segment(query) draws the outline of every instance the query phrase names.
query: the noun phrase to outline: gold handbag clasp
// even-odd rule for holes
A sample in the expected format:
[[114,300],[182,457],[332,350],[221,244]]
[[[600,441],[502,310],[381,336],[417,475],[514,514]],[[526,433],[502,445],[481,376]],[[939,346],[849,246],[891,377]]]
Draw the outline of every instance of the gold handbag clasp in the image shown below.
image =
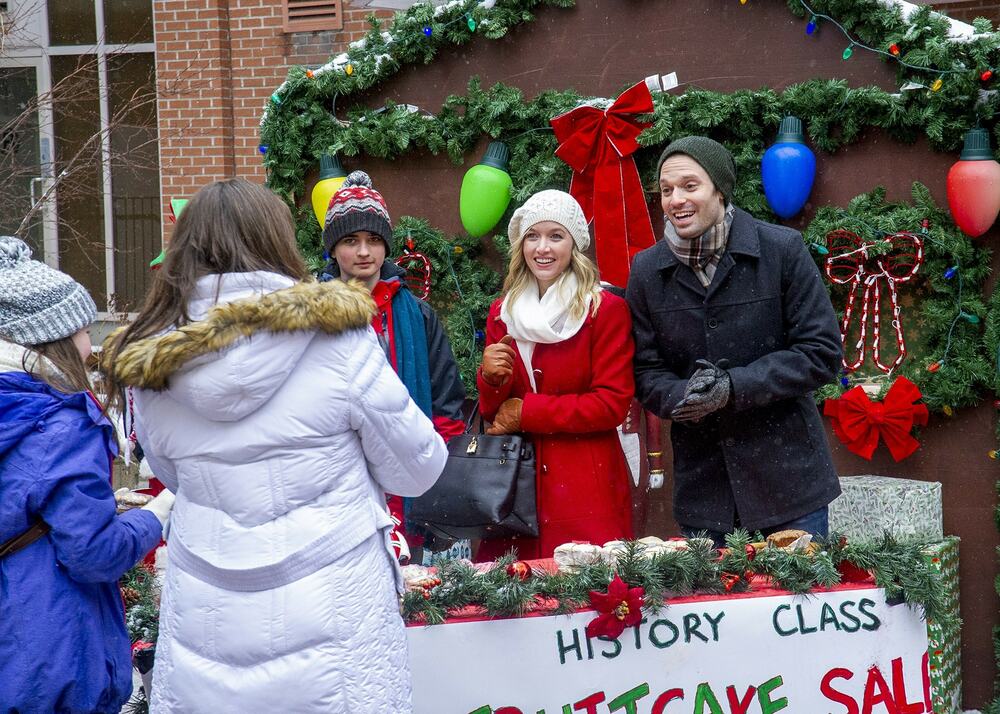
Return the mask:
[[472,454],[476,453],[478,446],[478,441],[477,436],[473,436],[473,437],[469,443],[466,452],[468,454]]

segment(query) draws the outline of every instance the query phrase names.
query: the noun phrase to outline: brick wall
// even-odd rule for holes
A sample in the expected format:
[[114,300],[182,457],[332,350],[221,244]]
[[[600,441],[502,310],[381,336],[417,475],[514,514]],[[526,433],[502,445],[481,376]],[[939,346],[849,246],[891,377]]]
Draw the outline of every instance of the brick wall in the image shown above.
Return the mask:
[[161,177],[161,202],[165,216],[169,213],[169,199],[189,196],[201,185],[211,180],[234,174],[232,105],[227,91],[230,61],[230,46],[228,33],[224,31],[228,23],[226,8],[217,0],[154,0],[154,25],[156,45]]
[[[343,30],[284,34],[281,0],[154,0],[154,21],[156,42],[161,174],[161,199],[165,239],[170,239],[169,204],[170,198],[188,198],[200,187],[216,179],[238,176],[261,182],[265,179],[259,152],[259,119],[269,97],[285,78],[291,65],[320,65],[364,35],[369,27],[366,19],[373,11],[351,7],[345,0]],[[391,11],[376,11],[379,17],[391,19]]]

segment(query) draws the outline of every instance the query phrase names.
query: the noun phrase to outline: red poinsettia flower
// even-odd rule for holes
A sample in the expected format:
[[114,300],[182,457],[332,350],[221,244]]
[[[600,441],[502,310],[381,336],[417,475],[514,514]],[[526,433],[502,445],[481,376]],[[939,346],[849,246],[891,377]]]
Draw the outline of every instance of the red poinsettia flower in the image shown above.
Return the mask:
[[586,636],[591,637],[605,636],[611,638],[618,638],[626,627],[636,626],[642,619],[642,607],[644,595],[644,588],[640,587],[631,588],[616,574],[610,583],[606,593],[590,591],[590,600],[593,607],[601,614],[586,626]]

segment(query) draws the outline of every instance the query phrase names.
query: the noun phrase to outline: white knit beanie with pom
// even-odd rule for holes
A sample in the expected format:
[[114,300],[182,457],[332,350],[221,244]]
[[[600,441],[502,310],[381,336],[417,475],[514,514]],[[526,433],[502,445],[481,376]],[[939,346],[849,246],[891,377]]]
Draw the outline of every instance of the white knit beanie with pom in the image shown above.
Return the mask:
[[553,221],[565,227],[572,237],[578,250],[584,251],[590,246],[590,235],[587,222],[582,209],[577,201],[568,193],[558,190],[543,190],[533,195],[520,207],[514,213],[508,226],[508,236],[512,244],[524,236],[533,225],[543,221]]
[[95,303],[84,287],[67,275],[41,262],[31,259],[31,248],[18,238],[0,235],[0,338],[25,346],[34,346],[72,336],[95,321],[97,314]]

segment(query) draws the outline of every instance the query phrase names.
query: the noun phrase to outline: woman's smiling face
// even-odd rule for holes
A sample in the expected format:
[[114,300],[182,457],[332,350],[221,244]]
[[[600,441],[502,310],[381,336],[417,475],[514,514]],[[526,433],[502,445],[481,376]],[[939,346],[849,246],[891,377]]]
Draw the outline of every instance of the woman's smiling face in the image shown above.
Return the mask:
[[542,221],[529,227],[522,240],[522,251],[525,262],[536,279],[541,293],[554,283],[570,265],[573,245],[573,240],[568,230],[561,224],[554,221]]

